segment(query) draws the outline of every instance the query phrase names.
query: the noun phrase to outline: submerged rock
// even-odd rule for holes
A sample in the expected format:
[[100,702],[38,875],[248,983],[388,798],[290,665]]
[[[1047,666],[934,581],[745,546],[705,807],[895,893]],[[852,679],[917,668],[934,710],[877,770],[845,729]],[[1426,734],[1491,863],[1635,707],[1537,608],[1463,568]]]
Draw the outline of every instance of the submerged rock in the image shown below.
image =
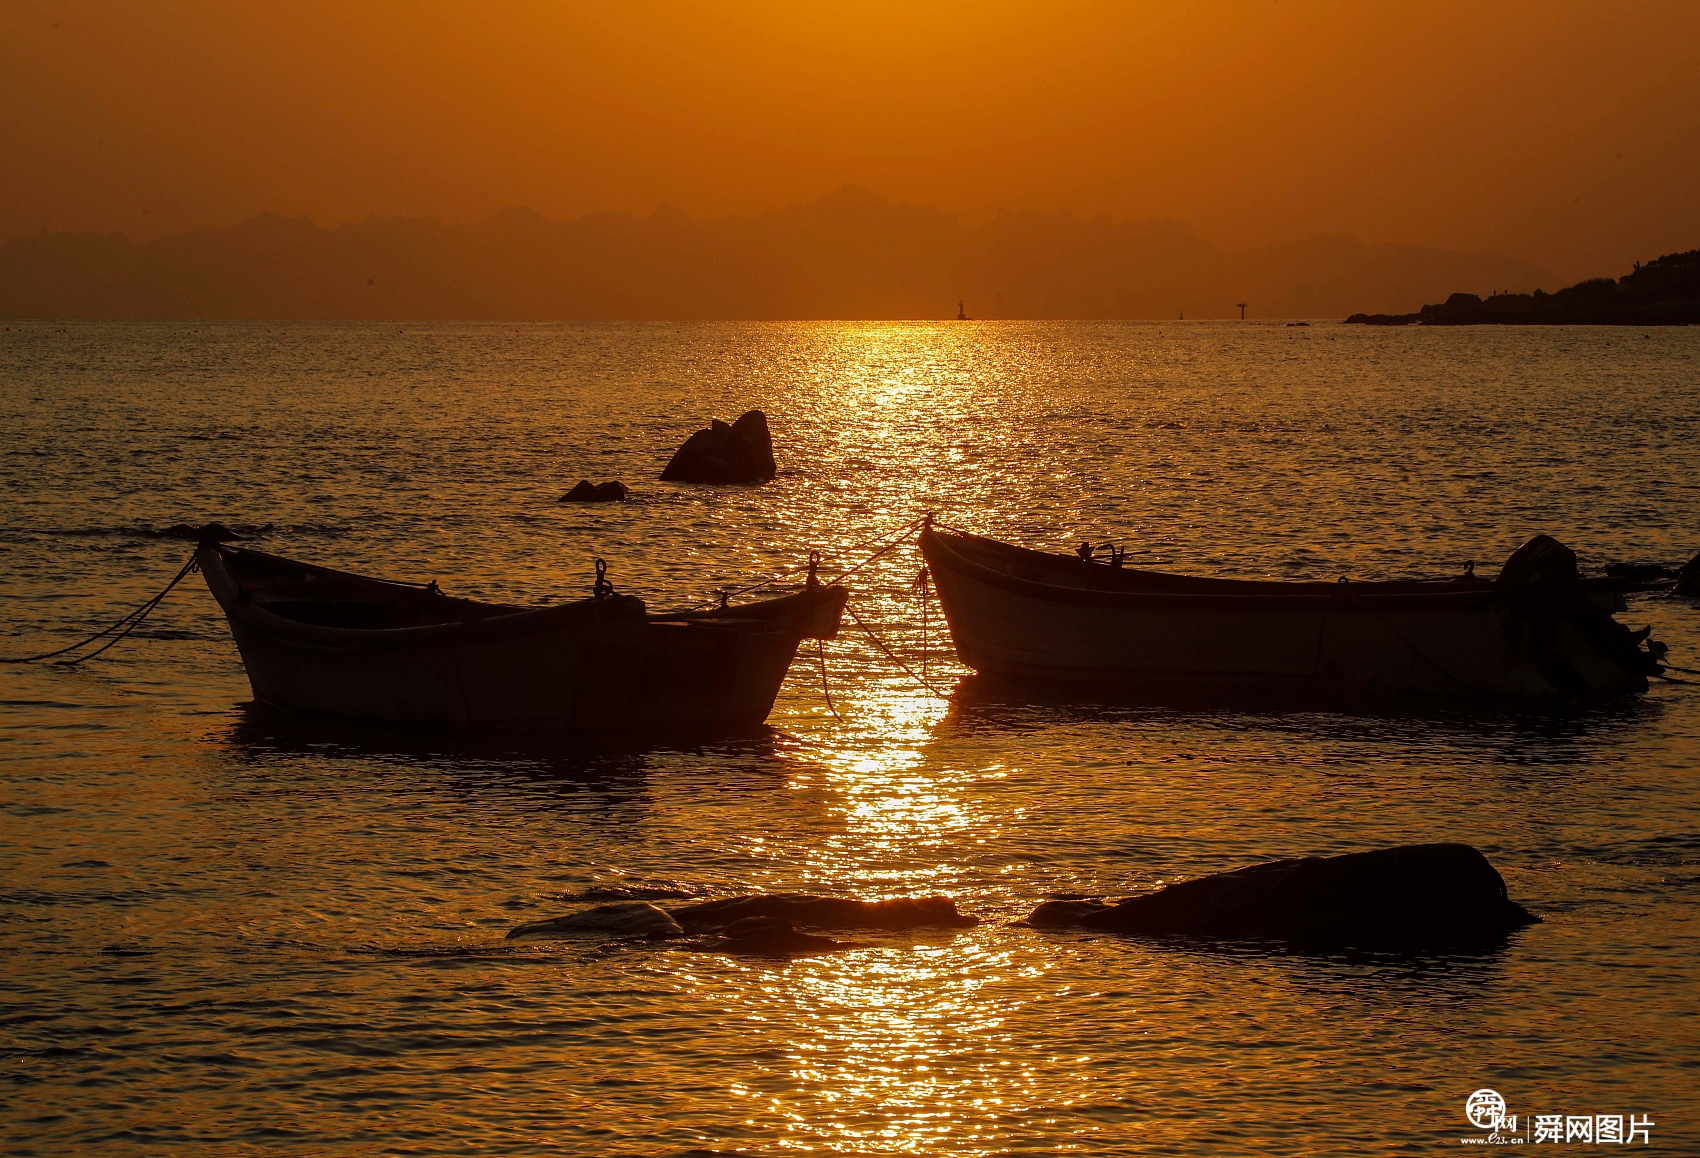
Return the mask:
[[670,915],[689,931],[723,929],[745,919],[755,917],[772,917],[817,928],[870,928],[895,930],[922,927],[967,927],[979,924],[979,917],[959,913],[952,899],[940,896],[867,901],[800,893],[776,893],[727,898],[673,909]]
[[1605,574],[1610,578],[1623,580],[1632,583],[1647,583],[1672,577],[1673,573],[1661,564],[1647,563],[1614,562],[1605,566]]
[[580,891],[563,893],[560,899],[566,901],[603,902],[641,900],[652,901],[658,900],[688,898],[694,894],[682,883],[667,882],[659,885],[592,885]]
[[1079,900],[1050,900],[1039,905],[1022,923],[1038,928],[1065,928],[1077,925],[1086,917],[1100,912],[1109,907],[1106,902],[1100,900],[1083,899]]
[[616,480],[610,480],[598,485],[592,485],[587,479],[581,481],[570,491],[561,497],[557,502],[618,502],[625,501],[630,492],[624,484]]
[[1679,596],[1700,596],[1700,553],[1696,553],[1680,570],[1670,593]]
[[1027,922],[1045,928],[1072,927],[1139,936],[1282,941],[1301,948],[1358,948],[1406,951],[1492,948],[1511,932],[1539,920],[1508,898],[1502,877],[1478,850],[1464,844],[1438,843],[1404,846],[1343,855],[1282,860],[1183,882],[1112,905],[1075,901],[1042,903]]
[[[182,539],[205,543],[236,541],[243,537],[220,522],[211,522],[201,526],[179,523],[160,531],[152,532],[156,536]],[[271,524],[268,524],[260,533],[271,530]]]
[[578,912],[518,926],[507,933],[507,939],[558,937],[582,934],[608,934],[662,938],[683,936],[685,931],[665,910],[649,903],[632,901],[600,905]]
[[660,476],[661,480],[716,485],[761,483],[772,479],[777,472],[770,433],[765,415],[759,410],[750,410],[731,425],[713,419],[709,428],[695,432],[674,454]]
[[721,941],[710,947],[716,951],[730,954],[792,956],[813,955],[860,946],[798,931],[785,919],[772,916],[751,916],[735,921],[724,929]]

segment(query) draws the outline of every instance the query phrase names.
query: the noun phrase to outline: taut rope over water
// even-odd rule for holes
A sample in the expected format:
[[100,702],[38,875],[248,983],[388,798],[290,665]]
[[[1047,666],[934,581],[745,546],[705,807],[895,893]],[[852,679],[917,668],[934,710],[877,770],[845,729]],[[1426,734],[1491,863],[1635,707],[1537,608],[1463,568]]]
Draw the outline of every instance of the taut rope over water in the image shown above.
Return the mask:
[[[845,578],[887,554],[907,540],[907,536],[921,524],[923,518],[916,518],[888,536],[875,536],[845,549],[842,554],[852,555],[869,546],[890,539],[891,541],[860,562],[840,573],[825,584],[829,586],[841,583]],[[706,609],[717,605],[725,607],[729,598],[762,588],[807,571],[810,566],[806,563],[787,570],[771,574],[740,587],[717,591],[715,598],[692,605],[687,611]],[[818,577],[818,557],[816,564]]]
[[135,630],[181,580],[198,569],[198,562],[192,555],[169,583],[156,595],[108,627],[69,646],[57,650],[30,656],[0,658],[0,663],[11,664],[30,663],[66,655],[116,632],[115,636],[96,650],[73,658],[56,660],[58,666],[73,666],[102,654]]
[[845,610],[875,645],[881,651],[927,692],[942,700],[950,701],[949,695],[941,691],[917,673],[906,663],[867,625],[850,605],[846,603]]

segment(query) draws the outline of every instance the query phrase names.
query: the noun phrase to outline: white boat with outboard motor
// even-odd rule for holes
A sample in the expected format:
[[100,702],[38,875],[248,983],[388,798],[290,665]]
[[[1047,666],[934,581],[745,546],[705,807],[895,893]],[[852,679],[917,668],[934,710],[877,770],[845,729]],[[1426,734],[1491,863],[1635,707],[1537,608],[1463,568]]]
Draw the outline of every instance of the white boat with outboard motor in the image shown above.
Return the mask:
[[1666,649],[1644,631],[1632,632],[1612,616],[1625,605],[1619,592],[1581,578],[1574,553],[1550,536],[1536,536],[1514,552],[1493,581],[1467,573],[1451,578],[1372,582],[1290,582],[1205,578],[1123,567],[1121,557],[1056,555],[928,524],[919,541],[962,663],[984,676],[1173,691],[1239,691],[1355,697],[1433,696],[1519,699],[1644,691]]

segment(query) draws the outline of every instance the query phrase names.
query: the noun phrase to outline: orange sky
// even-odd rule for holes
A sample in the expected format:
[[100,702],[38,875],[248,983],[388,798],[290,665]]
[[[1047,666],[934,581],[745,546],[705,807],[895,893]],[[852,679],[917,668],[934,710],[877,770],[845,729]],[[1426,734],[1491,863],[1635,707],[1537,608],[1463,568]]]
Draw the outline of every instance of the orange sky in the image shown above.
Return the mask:
[[759,211],[813,199],[847,182],[977,219],[1008,206],[1187,221],[1208,240],[1231,248],[1325,232],[1351,232],[1364,240],[1497,250],[1544,264],[1564,277],[1623,272],[1632,261],[1700,242],[1700,3],[1455,3],[1295,2],[967,2],[616,3],[59,3],[7,0],[0,21],[0,240],[43,229],[118,230],[140,238],[280,211],[331,223],[378,214],[469,220],[515,205],[559,219],[602,208],[650,213],[664,198],[697,216]]

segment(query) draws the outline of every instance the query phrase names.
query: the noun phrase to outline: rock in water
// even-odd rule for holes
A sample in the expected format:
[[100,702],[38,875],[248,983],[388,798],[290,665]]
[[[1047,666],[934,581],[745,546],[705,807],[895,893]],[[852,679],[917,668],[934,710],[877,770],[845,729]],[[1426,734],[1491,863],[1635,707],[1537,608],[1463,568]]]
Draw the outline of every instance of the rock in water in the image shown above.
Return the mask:
[[1610,578],[1623,580],[1630,583],[1649,583],[1673,577],[1673,573],[1661,564],[1645,563],[1615,562],[1605,566],[1605,574]]
[[[164,530],[151,533],[159,537],[166,537],[190,540],[202,543],[216,543],[240,540],[241,536],[220,522],[211,522],[198,527],[183,523],[176,524]],[[272,525],[268,524],[265,530],[270,530]]]
[[581,934],[610,934],[659,938],[680,937],[685,931],[665,910],[644,902],[622,902],[596,906],[579,912],[517,926],[507,934],[507,939],[567,936]]
[[1105,902],[1096,900],[1051,900],[1041,904],[1022,922],[1036,928],[1065,928],[1078,925],[1085,917],[1097,914],[1109,907]]
[[1435,843],[1332,856],[1283,860],[1183,882],[1111,906],[1091,907],[1091,902],[1046,902],[1028,918],[1039,927],[1075,927],[1140,936],[1184,936],[1215,940],[1273,940],[1308,949],[1355,948],[1407,951],[1488,949],[1501,943],[1510,932],[1539,920],[1508,898],[1502,877],[1478,850],[1463,844]]
[[561,497],[557,502],[614,502],[625,501],[630,490],[620,481],[611,480],[598,485],[593,485],[587,480],[582,480],[570,491]]
[[775,477],[777,470],[770,430],[764,412],[756,408],[743,414],[732,426],[733,435],[742,440],[749,449],[750,459],[760,479],[764,481]]
[[772,917],[817,928],[859,928],[904,929],[920,927],[967,927],[980,923],[978,917],[957,912],[954,900],[940,896],[869,901],[796,893],[779,893],[734,897],[671,909],[671,916],[687,929],[694,931],[724,928],[749,917]]
[[786,919],[770,916],[753,916],[738,920],[725,928],[722,940],[712,948],[723,953],[749,955],[797,956],[819,954],[843,948],[860,947],[830,938],[799,932]]
[[1698,553],[1686,563],[1679,572],[1670,594],[1681,596],[1700,596],[1700,553]]
[[713,419],[709,428],[695,432],[675,453],[660,476],[661,480],[716,485],[763,483],[775,477],[777,469],[767,420],[761,410],[751,410],[731,425]]

